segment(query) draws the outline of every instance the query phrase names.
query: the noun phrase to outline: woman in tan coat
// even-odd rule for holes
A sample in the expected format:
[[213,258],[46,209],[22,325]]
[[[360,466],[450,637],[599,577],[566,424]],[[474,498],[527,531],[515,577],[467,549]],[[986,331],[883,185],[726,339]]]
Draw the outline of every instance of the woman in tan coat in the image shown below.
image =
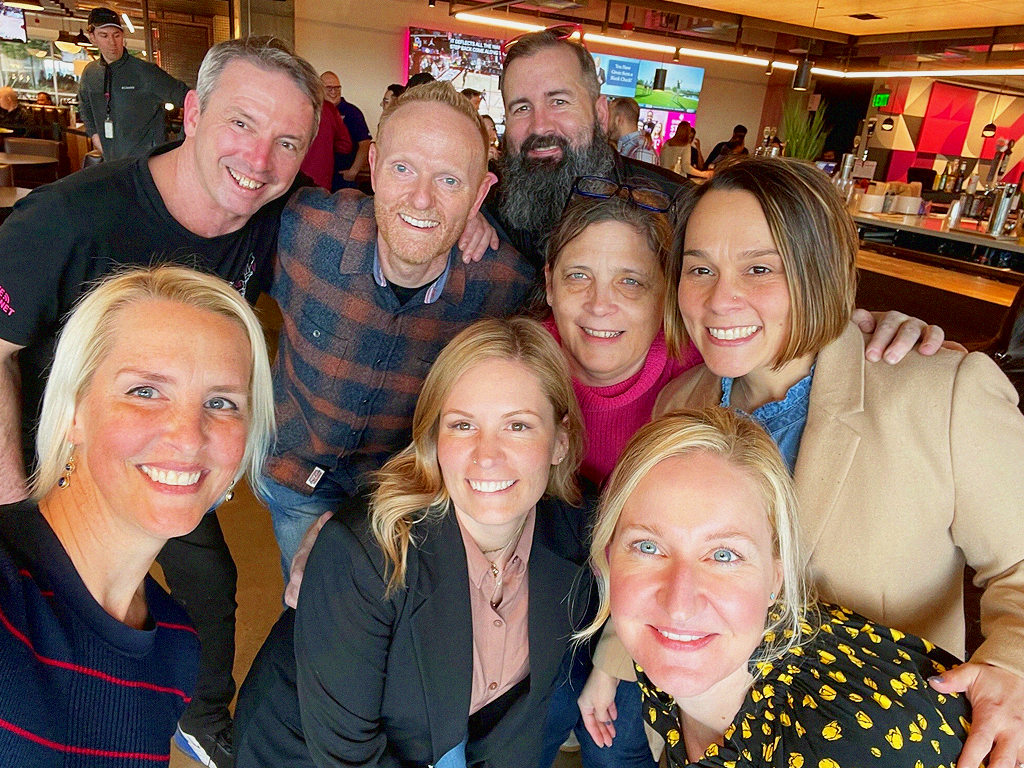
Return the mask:
[[[931,359],[911,355],[896,366],[864,360],[864,336],[849,322],[856,284],[857,232],[827,178],[811,166],[791,161],[748,159],[724,171],[696,192],[680,214],[684,248],[673,275],[679,279],[678,306],[686,331],[706,361],[665,388],[654,414],[718,403],[752,415],[772,433],[794,475],[811,578],[825,599],[840,602],[873,620],[921,636],[962,657],[965,651],[962,583],[965,562],[973,567],[984,592],[981,603],[983,643],[968,661],[933,684],[940,691],[965,691],[974,708],[974,724],[958,765],[975,767],[989,754],[989,766],[1011,768],[1024,758],[1024,479],[1016,466],[1024,452],[1024,425],[1012,386],[987,357],[944,350]],[[615,667],[604,653],[602,669]]]

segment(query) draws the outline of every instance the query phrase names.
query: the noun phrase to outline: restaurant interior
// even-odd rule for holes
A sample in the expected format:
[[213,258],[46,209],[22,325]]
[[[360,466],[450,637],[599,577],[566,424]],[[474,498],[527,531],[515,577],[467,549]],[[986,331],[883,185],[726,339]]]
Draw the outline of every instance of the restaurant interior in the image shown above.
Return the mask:
[[[729,137],[735,124],[748,126],[746,147],[753,152],[776,132],[785,144],[785,110],[795,104],[803,119],[823,108],[830,131],[816,160],[843,187],[862,238],[858,307],[899,309],[945,327],[948,336],[976,350],[1011,332],[1024,282],[1024,215],[1020,195],[1024,158],[1024,4],[1002,0],[781,0],[707,0],[703,7],[670,0],[494,0],[119,0],[103,4],[124,15],[127,48],[193,86],[201,57],[214,42],[246,34],[270,34],[287,41],[318,70],[338,73],[346,100],[361,107],[371,127],[378,121],[384,88],[422,69],[485,93],[481,110],[503,123],[497,73],[480,64],[498,43],[524,32],[562,24],[577,24],[584,43],[609,74],[624,61],[638,61],[653,73],[652,90],[669,94],[665,79],[676,67],[702,70],[696,98],[677,100],[661,126],[666,140],[674,119],[694,124],[706,150]],[[28,141],[6,136],[0,163],[0,220],[31,187],[76,171],[91,161],[87,137],[77,124],[74,96],[82,69],[95,55],[83,33],[93,3],[76,0],[4,0],[3,9],[24,12],[24,39],[5,36],[0,46],[0,76],[27,105],[41,90],[50,94],[54,106],[35,109],[36,130]],[[221,508],[221,521],[239,571],[237,680],[241,680],[281,607],[278,555],[266,510],[245,491]],[[261,303],[270,340],[276,336],[275,307]],[[171,766],[194,765],[174,752]],[[558,765],[579,765],[564,753]],[[180,130],[170,109],[167,126]],[[456,35],[463,54],[453,56]]]

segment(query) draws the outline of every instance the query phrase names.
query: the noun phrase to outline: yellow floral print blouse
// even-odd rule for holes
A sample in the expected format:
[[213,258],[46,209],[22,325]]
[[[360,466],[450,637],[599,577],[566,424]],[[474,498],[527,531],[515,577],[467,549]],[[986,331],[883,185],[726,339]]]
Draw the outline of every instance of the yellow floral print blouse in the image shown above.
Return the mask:
[[745,766],[788,768],[954,768],[969,728],[970,708],[964,696],[936,693],[925,681],[960,662],[955,657],[927,641],[879,625],[839,606],[822,605],[807,614],[804,628],[812,638],[775,663],[751,662],[755,681],[737,715],[725,732],[723,744],[712,744],[698,762],[689,763],[681,735],[677,707],[670,696],[656,688],[637,665],[645,718],[666,740],[669,767],[734,768]]

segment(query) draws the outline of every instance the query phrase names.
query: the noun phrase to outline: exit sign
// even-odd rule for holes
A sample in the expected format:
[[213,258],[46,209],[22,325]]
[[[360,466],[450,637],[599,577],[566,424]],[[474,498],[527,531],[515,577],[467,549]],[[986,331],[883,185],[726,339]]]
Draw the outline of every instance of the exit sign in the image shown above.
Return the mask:
[[887,106],[889,102],[891,93],[886,92],[875,93],[872,99],[872,106],[878,108]]

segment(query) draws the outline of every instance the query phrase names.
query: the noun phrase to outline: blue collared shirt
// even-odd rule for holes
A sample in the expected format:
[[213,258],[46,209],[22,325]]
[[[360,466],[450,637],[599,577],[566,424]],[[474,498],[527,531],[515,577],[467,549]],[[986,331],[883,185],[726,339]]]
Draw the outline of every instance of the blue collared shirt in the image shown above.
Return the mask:
[[[447,282],[453,260],[456,256],[457,246],[452,246],[445,268],[441,275],[435,279],[426,291],[423,300],[423,304],[432,304],[440,297]],[[379,257],[379,244],[375,242],[373,257],[373,274],[376,284],[383,288],[388,287],[388,282],[383,272]]]
[[[808,417],[810,393],[814,369],[813,365],[810,373],[791,387],[782,400],[768,403],[756,409],[748,415],[764,427],[776,443],[791,474],[794,470],[802,436]],[[720,403],[721,407],[730,407],[731,395],[734,378],[723,377],[721,381],[722,395]]]

